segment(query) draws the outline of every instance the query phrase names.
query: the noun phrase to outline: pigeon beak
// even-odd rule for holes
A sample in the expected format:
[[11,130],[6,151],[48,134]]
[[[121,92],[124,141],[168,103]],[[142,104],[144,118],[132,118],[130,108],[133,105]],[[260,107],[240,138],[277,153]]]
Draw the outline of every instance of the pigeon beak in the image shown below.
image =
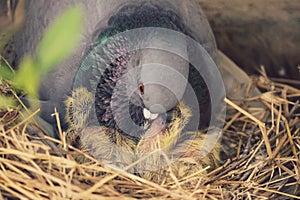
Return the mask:
[[144,108],[143,110],[143,114],[146,120],[147,119],[154,120],[160,115],[158,113],[154,113],[156,114],[151,113],[148,109]]
[[154,114],[151,114],[150,118],[151,120],[155,120],[159,115],[158,113]]

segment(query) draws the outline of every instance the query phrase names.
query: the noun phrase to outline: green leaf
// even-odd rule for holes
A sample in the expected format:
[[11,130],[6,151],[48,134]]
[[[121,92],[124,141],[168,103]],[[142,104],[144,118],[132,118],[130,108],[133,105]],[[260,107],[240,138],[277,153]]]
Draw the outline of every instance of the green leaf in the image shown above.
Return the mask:
[[8,80],[12,80],[13,76],[13,74],[10,69],[0,66],[0,78],[2,78]]
[[6,79],[8,80],[12,80],[14,74],[12,70],[8,67],[6,63],[5,64],[1,58],[0,65],[0,78]]
[[1,96],[0,97],[0,108],[7,109],[5,108],[11,107],[15,107],[16,105],[13,99],[9,97]]
[[41,77],[41,73],[37,70],[38,68],[31,57],[25,57],[22,62],[19,69],[16,74],[14,80],[15,86],[27,92],[30,96],[35,97],[37,96],[37,92],[38,90],[39,84]]
[[48,71],[64,59],[70,55],[75,48],[80,39],[80,35],[83,27],[82,17],[83,19],[83,11],[81,7],[72,7],[64,12],[62,15],[57,17],[53,24],[48,27],[44,36],[38,46],[37,49],[36,63],[41,70]]

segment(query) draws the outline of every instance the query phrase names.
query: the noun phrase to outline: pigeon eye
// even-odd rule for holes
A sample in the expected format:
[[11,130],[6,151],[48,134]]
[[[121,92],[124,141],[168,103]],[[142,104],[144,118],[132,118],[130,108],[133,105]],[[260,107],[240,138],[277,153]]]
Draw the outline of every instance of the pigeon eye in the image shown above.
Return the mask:
[[142,95],[144,94],[144,85],[142,84],[139,85],[139,90]]

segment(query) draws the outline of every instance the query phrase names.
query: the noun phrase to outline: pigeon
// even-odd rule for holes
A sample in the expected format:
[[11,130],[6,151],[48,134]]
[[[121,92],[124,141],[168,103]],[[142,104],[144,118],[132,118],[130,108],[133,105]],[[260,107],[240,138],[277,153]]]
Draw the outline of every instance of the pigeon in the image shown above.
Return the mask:
[[[193,1],[189,1],[185,2],[164,0],[156,1],[151,0],[137,1],[128,0],[116,1],[108,1],[104,0],[100,2],[92,0],[87,3],[80,0],[75,0],[71,1],[51,2],[46,1],[32,2],[28,2],[28,9],[24,27],[15,37],[14,41],[15,49],[16,65],[26,53],[34,55],[36,47],[48,25],[62,12],[69,7],[73,5],[82,5],[85,11],[85,30],[82,34],[82,39],[72,56],[71,56],[44,77],[40,85],[39,92],[39,98],[41,105],[41,118],[50,124],[55,126],[56,122],[51,115],[56,107],[61,117],[63,128],[67,127],[64,118],[66,111],[64,102],[71,93],[76,75],[85,56],[93,56],[86,53],[90,47],[103,37],[106,37],[114,32],[119,32],[144,27],[159,27],[181,32],[188,35],[201,44],[216,63],[217,61],[217,53],[214,37],[207,21],[199,6]],[[205,127],[209,122],[209,97],[204,101],[200,96],[208,96],[208,90],[202,86],[206,85],[199,75],[178,57],[172,62],[173,57],[167,53],[148,50],[142,56],[141,64],[146,64],[152,62],[161,62],[165,65],[171,66],[186,78],[189,77],[189,81],[194,89],[203,111],[202,124]],[[155,114],[162,112],[150,105],[159,104],[163,110],[168,111],[175,106],[182,97],[184,92],[184,83],[178,83],[173,86],[169,92],[165,87],[143,84],[141,80],[140,89],[144,88],[143,103],[147,104],[147,110],[151,111]],[[165,73],[161,77],[169,82],[172,77]],[[162,72],[158,71],[152,72],[152,76]],[[156,43],[162,42],[158,39],[157,41],[150,41]],[[149,76],[147,82],[152,81]],[[161,54],[166,54],[166,56],[158,56]],[[149,73],[145,70],[144,74]]]
[[[62,125],[69,138],[74,138],[77,132],[80,138],[79,146],[98,158],[123,169],[131,163],[143,158],[145,160],[130,169],[133,173],[139,174],[148,179],[157,181],[164,172],[163,168],[170,164],[174,166],[179,177],[183,177],[190,173],[203,169],[205,165],[216,166],[220,163],[219,153],[220,149],[219,139],[225,113],[224,99],[226,92],[220,71],[219,53],[209,24],[197,2],[190,0],[185,1],[175,0],[108,0],[96,1],[71,0],[55,1],[28,1],[27,14],[23,30],[14,37],[16,64],[26,54],[34,54],[37,45],[48,25],[62,12],[70,6],[81,5],[84,9],[84,29],[81,40],[73,54],[44,77],[39,87],[39,100],[41,105],[40,122],[55,128],[56,122],[52,115],[55,107],[60,114]],[[227,70],[227,75],[235,72]],[[233,86],[226,86],[227,90]]]

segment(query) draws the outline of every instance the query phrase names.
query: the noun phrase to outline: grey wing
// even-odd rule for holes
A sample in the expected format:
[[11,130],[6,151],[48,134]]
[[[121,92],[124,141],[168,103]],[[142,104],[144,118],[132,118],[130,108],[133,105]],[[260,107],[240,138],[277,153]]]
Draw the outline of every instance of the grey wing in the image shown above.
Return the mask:
[[82,35],[81,41],[71,56],[61,63],[53,70],[47,74],[42,79],[39,90],[39,96],[41,103],[41,118],[51,124],[56,124],[55,119],[51,115],[56,107],[61,114],[61,119],[63,119],[65,113],[64,102],[67,96],[71,95],[73,81],[83,56],[86,49],[92,42],[93,33],[101,26],[105,26],[107,21],[101,21],[101,19],[106,19],[105,16],[109,16],[111,12],[116,9],[116,7],[124,1],[111,1],[105,0],[100,3],[96,0],[85,1],[81,0],[52,1],[44,0],[37,1],[27,1],[26,8],[26,18],[24,26],[20,32],[15,35],[13,43],[15,48],[15,65],[19,64],[24,55],[35,55],[36,48],[46,29],[64,10],[73,5],[81,4],[84,9],[84,31]]

